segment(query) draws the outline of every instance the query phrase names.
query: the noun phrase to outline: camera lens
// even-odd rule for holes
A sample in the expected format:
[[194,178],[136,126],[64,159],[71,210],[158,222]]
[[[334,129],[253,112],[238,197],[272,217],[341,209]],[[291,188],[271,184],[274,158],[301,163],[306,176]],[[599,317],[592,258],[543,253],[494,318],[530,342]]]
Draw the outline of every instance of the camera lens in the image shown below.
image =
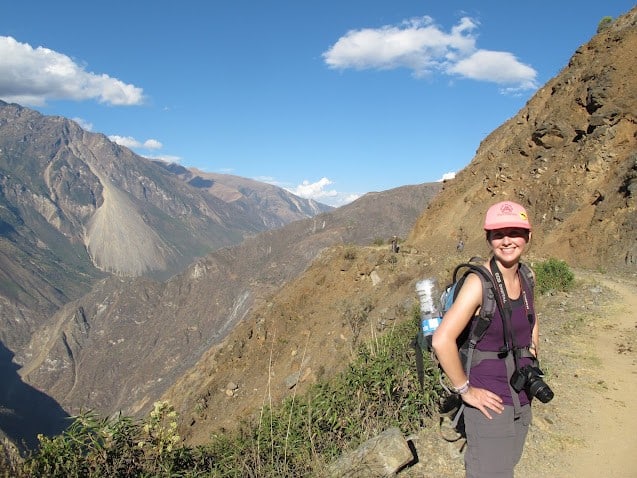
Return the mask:
[[547,403],[553,399],[554,395],[553,391],[550,388],[543,380],[537,378],[531,381],[528,388],[529,394],[539,399],[543,403]]

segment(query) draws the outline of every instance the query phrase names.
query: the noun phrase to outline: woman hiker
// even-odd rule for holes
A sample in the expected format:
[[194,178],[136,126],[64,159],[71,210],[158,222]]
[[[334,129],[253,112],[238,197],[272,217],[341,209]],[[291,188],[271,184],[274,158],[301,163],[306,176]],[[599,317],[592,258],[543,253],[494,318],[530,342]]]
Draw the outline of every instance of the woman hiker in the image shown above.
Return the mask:
[[[490,356],[471,367],[469,379],[461,364],[456,340],[480,307],[482,300],[482,286],[480,278],[473,274],[468,276],[456,299],[433,335],[433,348],[446,375],[465,404],[464,419],[467,444],[465,455],[466,478],[512,478],[515,466],[521,457],[531,418],[530,396],[524,388],[517,393],[511,385],[511,377],[515,370],[533,364],[538,352],[538,324],[533,311],[533,290],[523,278],[519,270],[520,260],[531,238],[531,226],[525,208],[511,200],[492,205],[485,215],[484,228],[492,256],[484,265],[494,277],[495,290],[501,304],[507,304],[510,314],[498,307],[484,337],[478,342],[476,353]],[[512,353],[503,353],[503,350],[520,350],[514,362]],[[509,321],[504,320],[503,314],[511,316]],[[504,284],[498,288],[497,278]]]

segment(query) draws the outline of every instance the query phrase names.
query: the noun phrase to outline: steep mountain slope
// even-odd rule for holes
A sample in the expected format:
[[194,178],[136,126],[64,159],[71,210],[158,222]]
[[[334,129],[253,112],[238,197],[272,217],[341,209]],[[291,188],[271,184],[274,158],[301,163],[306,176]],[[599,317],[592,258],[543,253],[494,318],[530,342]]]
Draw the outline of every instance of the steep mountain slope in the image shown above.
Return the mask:
[[[488,253],[481,227],[485,209],[494,202],[509,197],[529,207],[535,227],[529,260],[557,257],[575,266],[634,272],[637,242],[635,204],[637,177],[637,103],[634,53],[637,49],[637,8],[616,21],[576,52],[567,67],[541,89],[514,118],[502,125],[483,142],[472,162],[442,189],[422,213],[399,254],[390,254],[386,247],[332,248],[324,251],[305,272],[260,306],[235,328],[223,342],[207,351],[198,363],[163,395],[182,414],[181,434],[190,443],[205,443],[211,434],[235,427],[242,418],[257,416],[261,407],[302,392],[312,383],[342,370],[359,342],[390,329],[394,322],[408,319],[416,302],[415,282],[427,276],[446,282],[455,262]],[[455,249],[460,238],[466,243],[462,253]]]
[[96,281],[111,274],[127,276],[147,275],[165,279],[208,252],[239,243],[246,237],[332,208],[299,198],[279,188],[244,179],[219,175],[214,178],[216,187],[222,187],[225,179],[229,181],[228,189],[248,191],[228,201],[200,186],[193,186],[164,165],[159,165],[111,142],[103,135],[84,131],[74,122],[64,118],[44,116],[32,110],[0,101],[0,305],[0,340],[18,355],[36,329],[64,304],[85,294]]
[[25,381],[48,393],[72,414],[87,408],[109,414],[122,410],[126,413],[136,413],[149,407],[175,380],[196,363],[205,352],[220,341],[256,307],[260,306],[284,284],[301,273],[324,248],[338,244],[369,244],[379,238],[386,242],[392,235],[404,235],[411,229],[418,214],[442,187],[436,183],[403,187],[380,193],[371,193],[348,206],[248,238],[237,246],[221,249],[195,262],[182,273],[163,283],[139,278],[108,278],[101,281],[85,296],[64,306],[41,331],[33,335],[30,345],[15,360],[23,366],[20,372]]
[[[47,358],[48,344],[58,339],[67,344],[74,338],[64,335],[63,322],[52,316],[70,302],[86,294],[101,280],[118,284],[127,281],[116,277],[146,275],[157,278],[166,278],[183,269],[195,259],[211,251],[233,245],[262,231],[333,209],[272,186],[241,178],[216,175],[214,188],[203,187],[194,175],[187,181],[168,166],[142,158],[108,140],[104,135],[87,132],[68,119],[44,116],[30,109],[0,101],[0,351],[0,376],[4,385],[0,394],[0,428],[17,443],[35,444],[37,432],[59,431],[66,415],[62,407],[39,390],[21,381],[16,369],[28,361],[39,363]],[[228,200],[215,192],[224,187],[235,194]],[[31,342],[39,345],[29,349]]]
[[109,141],[104,135],[86,132],[72,121],[58,117],[47,117],[17,105],[0,104],[0,162],[5,210],[17,211],[17,217],[25,220],[21,228],[30,233],[31,217],[40,215],[50,228],[66,237],[68,242],[82,243],[94,265],[104,271],[133,276],[166,269],[169,264],[173,267],[194,256],[189,250],[200,252],[236,243],[243,235],[258,232],[259,228],[249,220],[246,213],[184,184],[153,163]]
[[637,220],[636,207],[637,185],[637,73],[637,38],[634,9],[576,51],[566,68],[539,90],[523,109],[484,140],[471,164],[451,181],[419,220],[408,241],[415,247],[451,254],[459,237],[463,237],[469,250],[480,250],[484,240],[480,232],[482,216],[488,205],[507,198],[518,201],[528,208],[534,226],[533,251],[536,255],[559,257],[576,266],[593,268],[634,270],[637,263]]

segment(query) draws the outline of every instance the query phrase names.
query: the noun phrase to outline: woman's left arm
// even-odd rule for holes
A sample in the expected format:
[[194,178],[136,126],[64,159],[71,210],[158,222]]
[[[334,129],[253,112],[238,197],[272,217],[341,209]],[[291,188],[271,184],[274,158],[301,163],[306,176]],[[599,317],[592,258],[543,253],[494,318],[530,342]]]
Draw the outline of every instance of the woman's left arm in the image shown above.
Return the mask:
[[529,347],[530,352],[534,355],[537,360],[539,353],[539,330],[538,319],[536,315],[535,319],[534,324],[532,331],[531,338],[531,343]]
[[[530,352],[534,355],[536,359],[539,357],[539,326],[538,322],[539,322],[538,318],[537,313],[534,313],[534,323],[531,336],[531,343],[529,347]],[[536,283],[536,277],[535,272],[531,268],[531,273],[533,282]],[[532,291],[532,298],[535,299],[535,295]],[[533,300],[534,306],[534,312],[535,310],[535,300]]]

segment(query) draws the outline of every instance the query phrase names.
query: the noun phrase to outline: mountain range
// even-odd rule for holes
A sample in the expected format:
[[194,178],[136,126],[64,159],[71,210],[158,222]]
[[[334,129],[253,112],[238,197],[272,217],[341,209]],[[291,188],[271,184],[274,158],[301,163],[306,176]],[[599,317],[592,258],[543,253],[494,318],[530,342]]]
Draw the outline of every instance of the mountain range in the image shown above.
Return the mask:
[[[4,406],[9,409],[44,390],[69,414],[88,408],[107,415],[121,410],[133,414],[143,410],[250,311],[252,304],[301,272],[322,248],[342,242],[367,243],[396,234],[405,236],[422,208],[441,187],[439,183],[401,187],[390,192],[374,193],[340,210],[293,195],[279,187],[235,176],[214,174],[143,158],[109,141],[104,135],[84,131],[70,119],[44,116],[20,105],[0,103],[0,298],[1,342],[6,349],[5,374]],[[11,420],[1,429],[20,429]]]
[[[104,135],[85,132],[69,119],[45,117],[17,105],[0,104],[0,247],[2,278],[0,290],[4,368],[15,386],[45,394],[56,417],[89,408],[104,413],[142,414],[160,397],[173,402],[182,417],[180,434],[192,442],[201,442],[214,431],[232,426],[270,400],[280,400],[342,369],[359,343],[409,317],[415,303],[414,283],[425,275],[444,279],[458,259],[487,253],[480,222],[488,205],[503,199],[517,200],[529,209],[533,226],[530,261],[556,257],[573,266],[634,273],[637,262],[637,106],[634,52],[637,48],[637,12],[633,10],[609,24],[575,52],[567,66],[536,93],[519,112],[484,139],[472,161],[453,180],[369,194],[347,206],[328,211],[272,188],[258,195],[242,191],[240,177],[222,181],[218,176],[146,160],[108,141]],[[0,414],[0,428],[6,431],[25,412],[7,405],[6,391],[3,406],[14,413]],[[399,253],[392,252],[386,243],[394,235],[401,237]],[[290,209],[304,217],[291,219]]]

